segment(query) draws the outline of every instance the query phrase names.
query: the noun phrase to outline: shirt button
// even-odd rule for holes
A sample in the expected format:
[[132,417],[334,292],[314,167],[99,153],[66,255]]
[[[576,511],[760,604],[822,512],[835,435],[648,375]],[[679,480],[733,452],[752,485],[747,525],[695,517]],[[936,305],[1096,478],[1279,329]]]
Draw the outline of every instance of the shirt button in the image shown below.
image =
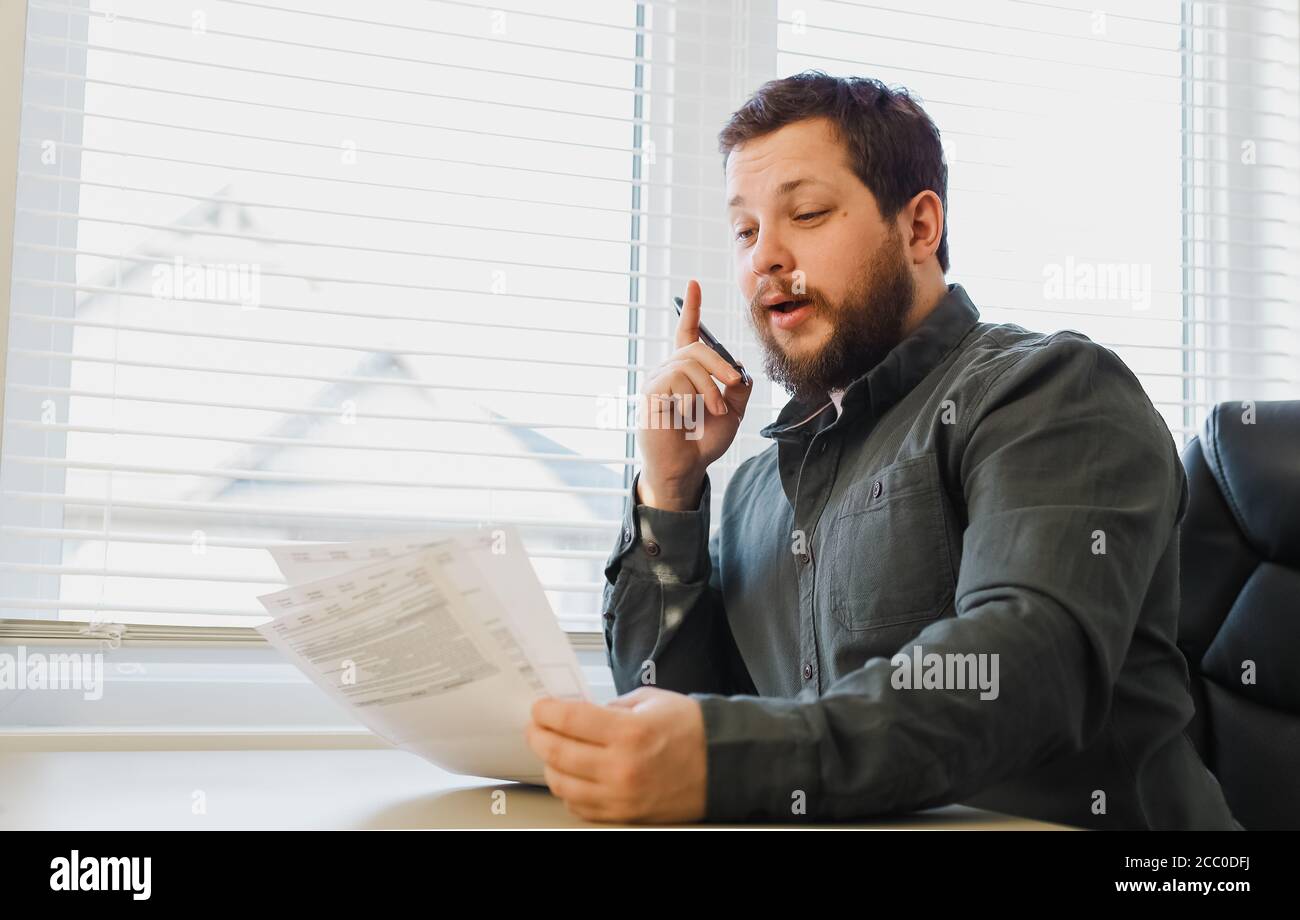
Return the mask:
[[615,616],[613,612],[605,612],[603,615],[603,619],[608,622],[612,622],[614,620]]
[[806,565],[811,561],[811,556],[806,552],[798,554],[797,559],[801,564]]
[[631,541],[633,536],[632,529],[630,527],[623,529],[623,539],[628,542]]
[[873,485],[871,494],[873,499],[879,498],[883,491],[882,481],[878,480],[873,483]]
[[812,676],[812,668],[810,664],[804,664],[802,672],[804,680],[810,680]]
[[644,546],[646,553],[651,556],[657,556],[660,552],[660,547],[658,543],[652,540],[646,542]]

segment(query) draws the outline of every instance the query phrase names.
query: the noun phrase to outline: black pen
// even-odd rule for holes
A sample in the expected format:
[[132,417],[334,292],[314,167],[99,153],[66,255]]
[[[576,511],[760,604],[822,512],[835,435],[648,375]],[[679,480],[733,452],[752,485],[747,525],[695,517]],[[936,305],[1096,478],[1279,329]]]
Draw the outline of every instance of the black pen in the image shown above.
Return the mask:
[[[698,328],[700,339],[720,356],[734,369],[742,374],[742,385],[749,386],[752,381],[744,367],[740,365],[721,343],[710,333],[704,324],[700,321]],[[674,301],[677,314],[680,317],[684,304],[683,298],[674,296]]]

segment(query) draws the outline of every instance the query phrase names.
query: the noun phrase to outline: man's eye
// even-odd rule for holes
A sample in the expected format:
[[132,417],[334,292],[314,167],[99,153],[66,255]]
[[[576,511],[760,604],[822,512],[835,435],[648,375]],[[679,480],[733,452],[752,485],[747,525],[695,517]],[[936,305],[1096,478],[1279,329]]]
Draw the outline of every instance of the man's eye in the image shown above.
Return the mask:
[[[816,212],[813,212],[797,215],[795,219],[799,221],[809,221],[830,213],[829,209]],[[746,229],[735,232],[735,240],[742,241],[748,239],[748,235],[753,233],[754,231],[750,229]]]

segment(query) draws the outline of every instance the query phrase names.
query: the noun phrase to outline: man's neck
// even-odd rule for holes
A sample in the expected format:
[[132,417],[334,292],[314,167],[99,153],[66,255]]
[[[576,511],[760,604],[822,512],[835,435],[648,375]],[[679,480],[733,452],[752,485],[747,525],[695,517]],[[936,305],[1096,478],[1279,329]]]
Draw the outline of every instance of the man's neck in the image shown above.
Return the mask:
[[904,336],[909,335],[933,312],[948,293],[948,284],[943,274],[936,268],[933,273],[927,273],[924,279],[917,282],[917,292],[911,309],[904,322]]

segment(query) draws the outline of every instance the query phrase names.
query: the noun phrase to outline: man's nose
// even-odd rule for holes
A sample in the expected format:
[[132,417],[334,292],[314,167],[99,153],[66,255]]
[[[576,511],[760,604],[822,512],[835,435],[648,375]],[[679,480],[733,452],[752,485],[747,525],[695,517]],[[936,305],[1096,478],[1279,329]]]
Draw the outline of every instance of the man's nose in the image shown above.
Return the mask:
[[751,250],[751,270],[761,280],[764,276],[789,274],[794,269],[793,257],[784,239],[778,232],[771,230],[762,230]]

